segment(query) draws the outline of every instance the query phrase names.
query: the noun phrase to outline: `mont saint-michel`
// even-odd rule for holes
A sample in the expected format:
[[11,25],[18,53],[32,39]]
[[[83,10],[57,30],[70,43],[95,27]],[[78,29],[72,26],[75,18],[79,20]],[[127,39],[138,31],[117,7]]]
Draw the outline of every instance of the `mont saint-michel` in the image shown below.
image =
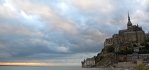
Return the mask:
[[97,54],[98,55],[91,58],[88,58],[82,61],[82,67],[133,67],[137,65],[143,64],[144,65],[148,65],[149,61],[149,33],[145,33],[141,26],[140,27],[137,23],[137,25],[134,25],[131,21],[129,14],[128,12],[128,18],[127,27],[126,29],[118,30],[120,31],[116,34],[112,34],[114,35],[110,38],[105,39],[104,43],[104,47],[101,52]]

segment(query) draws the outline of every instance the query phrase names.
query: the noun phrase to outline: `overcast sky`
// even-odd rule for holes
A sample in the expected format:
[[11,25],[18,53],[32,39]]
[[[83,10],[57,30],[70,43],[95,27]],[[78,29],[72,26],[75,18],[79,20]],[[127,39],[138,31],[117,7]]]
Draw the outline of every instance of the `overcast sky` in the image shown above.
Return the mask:
[[128,10],[130,13],[131,20],[133,24],[138,24],[144,28],[145,32],[149,32],[149,0],[0,0],[0,61],[43,61],[51,63],[56,63],[68,65],[76,65],[80,64],[80,61],[87,57],[91,57],[95,55],[100,52],[103,47],[103,43],[105,39],[118,32],[118,30],[126,28]]

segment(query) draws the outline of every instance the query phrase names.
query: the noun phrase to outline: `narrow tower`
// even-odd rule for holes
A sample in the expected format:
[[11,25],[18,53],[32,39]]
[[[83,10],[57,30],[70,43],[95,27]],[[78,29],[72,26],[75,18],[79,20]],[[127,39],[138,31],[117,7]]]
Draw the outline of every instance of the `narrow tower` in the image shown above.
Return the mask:
[[128,19],[127,28],[129,29],[132,25],[129,14],[129,11],[128,14]]

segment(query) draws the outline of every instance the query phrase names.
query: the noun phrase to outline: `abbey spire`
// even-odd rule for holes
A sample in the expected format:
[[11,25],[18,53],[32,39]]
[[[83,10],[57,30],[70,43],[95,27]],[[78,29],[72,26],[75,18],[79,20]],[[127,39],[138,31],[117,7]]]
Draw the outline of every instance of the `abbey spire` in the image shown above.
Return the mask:
[[133,26],[132,25],[130,18],[129,13],[128,11],[128,13],[128,20],[127,27]]

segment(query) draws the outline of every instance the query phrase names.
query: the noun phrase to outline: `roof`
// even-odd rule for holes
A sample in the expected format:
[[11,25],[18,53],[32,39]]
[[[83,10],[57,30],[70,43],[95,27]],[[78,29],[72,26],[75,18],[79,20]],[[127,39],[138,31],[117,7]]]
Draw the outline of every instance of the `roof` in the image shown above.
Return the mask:
[[124,34],[122,33],[127,32],[127,29],[123,29],[125,30],[121,30],[120,29],[119,34]]

